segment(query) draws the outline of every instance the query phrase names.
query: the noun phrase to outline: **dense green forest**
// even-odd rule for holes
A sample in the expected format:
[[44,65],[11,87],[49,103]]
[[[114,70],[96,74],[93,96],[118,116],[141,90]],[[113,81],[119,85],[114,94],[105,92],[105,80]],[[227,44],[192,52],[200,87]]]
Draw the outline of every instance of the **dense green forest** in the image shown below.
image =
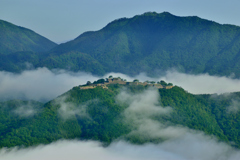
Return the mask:
[[[160,13],[151,12],[129,18],[121,18],[110,23],[105,27],[98,31],[84,33],[72,41],[59,45],[51,50],[49,58],[41,62],[38,66],[49,66],[51,69],[53,65],[63,68],[58,64],[69,63],[73,70],[80,68],[82,64],[63,58],[68,55],[70,51],[85,53],[87,58],[90,57],[98,62],[98,67],[104,72],[118,72],[132,75],[142,72],[146,72],[152,75],[173,68],[186,73],[208,73],[214,75],[229,75],[234,72],[238,78],[240,75],[239,65],[240,36],[240,27],[232,25],[222,25],[215,22],[199,18],[195,16],[189,17],[183,17],[175,16],[167,12]],[[95,74],[100,71],[90,71]]]
[[26,69],[30,69],[29,68],[30,63],[32,67],[40,61],[45,58],[47,53],[45,53],[54,47],[58,45],[57,44],[38,34],[33,31],[23,27],[17,26],[8,22],[1,20],[0,21],[0,70],[14,72],[20,72]]
[[41,52],[46,51],[47,51],[51,49],[57,45],[55,43],[40,35],[30,30],[23,27],[17,26],[8,22],[1,20],[0,21],[0,52],[1,54],[5,54],[23,51]]
[[[0,103],[0,147],[25,146],[30,146],[44,143],[45,144],[61,139],[70,139],[99,140],[107,144],[119,138],[135,143],[156,142],[164,140],[164,139],[147,138],[139,136],[129,136],[129,133],[135,129],[131,127],[132,121],[127,121],[123,114],[128,107],[128,103],[119,103],[116,98],[123,90],[130,95],[137,95],[149,89],[149,86],[137,85],[131,85],[109,84],[107,90],[100,86],[93,89],[82,89],[78,86],[73,88],[67,92],[53,100],[45,104],[32,101],[8,101]],[[162,116],[155,115],[151,118],[161,123],[165,123],[174,126],[185,126],[191,129],[202,131],[207,134],[216,136],[220,140],[231,144],[240,148],[240,121],[236,106],[238,101],[240,102],[240,92],[224,95],[194,95],[189,93],[180,87],[175,86],[171,89],[152,89],[161,95],[158,97],[159,106],[165,108],[170,106],[172,109],[170,115]],[[30,110],[29,114],[23,114]],[[235,105],[235,108],[228,108]],[[25,112],[20,112],[23,108]]]
[[155,75],[173,68],[181,72],[190,73],[208,73],[212,75],[228,76],[234,73],[237,78],[240,77],[240,63],[239,59],[240,55],[240,27],[232,25],[222,24],[200,18],[196,16],[182,17],[176,16],[166,12],[161,13],[149,12],[129,18],[123,18],[112,21],[103,28],[97,31],[85,32],[73,40],[63,44],[57,45],[50,41],[25,28],[19,27],[4,21],[0,21],[0,69],[13,72],[19,72],[27,68],[24,62],[29,62],[35,67],[47,67],[50,69],[59,68],[74,71],[83,71],[90,72],[97,75],[102,75],[109,72],[118,72],[131,75],[135,75],[145,71],[150,75]]

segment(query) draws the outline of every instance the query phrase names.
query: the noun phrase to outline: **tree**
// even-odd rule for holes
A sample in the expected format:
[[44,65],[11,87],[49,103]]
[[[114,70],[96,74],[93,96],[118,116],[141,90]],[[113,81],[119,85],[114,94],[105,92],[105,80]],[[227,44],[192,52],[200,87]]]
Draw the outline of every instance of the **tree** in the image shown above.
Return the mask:
[[167,83],[165,81],[161,80],[160,83],[162,86],[167,86]]
[[104,82],[106,81],[104,79],[100,79],[98,80],[93,82],[93,84],[105,83]]
[[133,82],[139,82],[139,80],[138,79],[134,79]]
[[101,79],[97,80],[97,83],[104,83],[106,81],[104,79]]
[[112,74],[111,76],[110,74],[109,78],[113,78]]
[[86,84],[88,85],[90,85],[93,84],[89,81],[88,80]]

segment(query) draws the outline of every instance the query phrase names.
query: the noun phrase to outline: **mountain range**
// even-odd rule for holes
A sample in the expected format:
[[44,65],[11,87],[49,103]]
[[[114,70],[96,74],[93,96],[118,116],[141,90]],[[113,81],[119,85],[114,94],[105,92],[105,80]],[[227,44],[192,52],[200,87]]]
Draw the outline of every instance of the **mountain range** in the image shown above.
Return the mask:
[[38,35],[32,31],[1,21],[0,31],[1,35],[0,44],[1,62],[0,69],[15,72],[19,72],[26,69],[25,62],[31,63],[35,67],[46,67],[50,69],[59,68],[74,71],[83,71],[90,72],[97,75],[102,75],[109,72],[119,72],[131,75],[135,75],[140,73],[145,72],[153,76],[164,72],[170,69],[175,69],[181,72],[196,74],[201,73],[208,73],[212,75],[229,76],[234,74],[236,78],[240,76],[240,63],[239,59],[240,55],[240,27],[232,25],[222,24],[200,18],[196,16],[184,17],[175,16],[167,12],[160,13],[148,12],[141,15],[138,15],[131,18],[123,18],[114,20],[98,31],[85,32],[73,40],[62,44],[58,45]]
[[[85,85],[76,86],[56,98],[44,103],[28,100],[12,100],[0,102],[0,147],[31,146],[50,143],[61,139],[96,140],[107,146],[113,142],[120,141],[137,144],[153,143],[157,144],[174,141],[178,142],[182,135],[200,135],[219,144],[226,144],[231,147],[240,148],[240,114],[239,110],[240,92],[219,95],[211,94],[196,95],[189,93],[182,88],[163,81],[139,83],[137,79],[132,82],[127,82],[119,77],[122,82],[110,83],[108,79],[102,79],[92,82],[88,81]],[[115,20],[98,31],[85,32],[72,41],[58,45],[51,41],[28,29],[14,25],[5,21],[0,21],[0,71],[21,72],[25,70],[40,67],[46,67],[50,69],[63,69],[76,72],[83,71],[98,75],[103,75],[109,72],[118,72],[134,76],[144,71],[153,77],[171,69],[175,69],[181,72],[194,74],[203,73],[208,73],[212,75],[226,76],[233,75],[238,79],[240,75],[240,63],[239,59],[240,53],[240,27],[232,25],[221,24],[194,16],[188,17],[179,17],[166,12],[161,13],[149,12],[129,18],[123,18]]]

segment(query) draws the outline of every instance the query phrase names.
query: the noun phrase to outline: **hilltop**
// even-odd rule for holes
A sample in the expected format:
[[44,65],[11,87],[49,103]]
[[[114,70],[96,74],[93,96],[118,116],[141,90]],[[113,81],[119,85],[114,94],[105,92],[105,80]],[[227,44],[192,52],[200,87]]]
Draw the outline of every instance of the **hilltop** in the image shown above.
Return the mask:
[[151,81],[139,82],[140,81],[136,79],[131,82],[127,82],[126,80],[119,77],[115,77],[109,76],[109,78],[104,79],[100,79],[92,83],[89,81],[84,85],[80,86],[80,89],[93,89],[99,86],[101,86],[103,88],[108,89],[108,85],[116,84],[120,84],[124,86],[138,86],[138,85],[146,87],[154,87],[158,89],[170,89],[174,86],[173,85],[172,83],[168,83],[168,84],[165,82],[163,80],[156,83],[155,81]]
[[[120,78],[112,78],[105,79],[100,79],[90,84],[88,81],[86,85],[73,87],[72,89],[56,98],[44,104],[31,101],[8,101],[0,103],[0,147],[27,146],[31,146],[50,143],[62,139],[98,140],[105,144],[109,144],[116,140],[122,139],[131,143],[140,144],[152,142],[158,143],[166,140],[166,137],[158,136],[151,136],[147,134],[133,134],[138,128],[138,123],[147,120],[147,122],[152,121],[160,126],[171,127],[187,127],[194,130],[201,131],[208,135],[214,135],[219,141],[223,141],[240,148],[240,139],[238,135],[240,134],[240,113],[235,109],[230,111],[229,108],[236,101],[240,101],[240,93],[233,93],[229,95],[194,95],[189,93],[180,87],[175,86],[168,89],[159,87],[164,81],[158,82],[161,84],[156,83],[157,88],[150,86],[154,84],[142,85],[145,83],[134,81],[127,85],[125,81]],[[85,89],[80,87],[89,87],[95,85],[99,85],[90,89]],[[174,86],[170,82],[169,86]],[[134,120],[137,116],[137,122]],[[107,88],[103,87],[105,84]],[[148,125],[143,126],[148,127]]]

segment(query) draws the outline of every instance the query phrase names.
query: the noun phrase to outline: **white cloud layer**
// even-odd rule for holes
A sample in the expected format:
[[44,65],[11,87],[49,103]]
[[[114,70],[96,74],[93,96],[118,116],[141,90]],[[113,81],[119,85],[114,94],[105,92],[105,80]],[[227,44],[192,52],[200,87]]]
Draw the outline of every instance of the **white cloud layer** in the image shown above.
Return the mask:
[[127,106],[129,107],[124,110],[124,121],[130,125],[133,130],[132,131],[128,136],[137,136],[141,138],[139,139],[146,140],[152,140],[158,138],[172,138],[180,135],[186,132],[184,128],[174,127],[168,126],[163,124],[158,121],[153,119],[153,117],[160,117],[163,115],[168,115],[172,111],[172,107],[164,107],[160,106],[159,102],[160,98],[158,90],[154,88],[149,88],[151,89],[146,90],[142,93],[136,94],[132,94],[124,90],[117,95],[116,99],[118,103],[121,103],[129,105]]
[[240,91],[240,79],[233,79],[232,77],[228,77],[222,76],[223,77],[216,76],[212,76],[208,74],[200,74],[196,75],[177,72],[176,70],[170,70],[156,78],[153,78],[147,77],[145,73],[142,73],[134,77],[132,77],[119,73],[110,73],[105,76],[113,75],[115,77],[120,77],[129,81],[131,81],[135,79],[139,79],[140,81],[144,81],[148,80],[157,82],[158,81],[163,80],[167,82],[168,83],[172,83],[183,88],[189,92],[195,94],[212,94],[216,93],[219,94],[229,92],[235,92]]
[[194,135],[192,134],[188,134],[180,139],[176,139],[172,140],[159,144],[155,144],[135,145],[127,143],[123,141],[115,142],[109,146],[104,148],[99,142],[89,141],[81,141],[73,140],[71,141],[63,140],[47,145],[42,145],[35,147],[28,148],[19,150],[16,148],[8,150],[6,149],[1,149],[0,154],[1,160],[58,160],[68,160],[66,159],[75,160],[83,159],[86,160],[130,160],[177,160],[238,160],[240,156],[240,151],[232,148],[226,144],[218,142],[210,137],[207,137],[201,134]]
[[235,99],[232,99],[231,104],[231,105],[227,107],[227,112],[230,113],[237,113],[240,109],[240,101]]
[[56,98],[53,103],[55,104],[53,105],[58,105],[61,107],[58,109],[58,113],[63,120],[71,119],[77,115],[80,117],[85,118],[91,119],[89,114],[87,112],[87,108],[89,104],[94,103],[98,103],[98,99],[96,99],[90,100],[86,102],[79,105],[74,104],[76,103],[71,102],[67,102],[66,99],[67,99],[69,95],[64,95],[66,96]]
[[70,89],[75,86],[86,83],[88,80],[92,81],[97,79],[96,77],[90,74],[82,72],[74,73],[63,70],[59,70],[51,71],[46,68],[39,68],[35,70],[29,70],[25,71],[20,74],[16,74],[8,72],[2,71],[0,73],[0,95],[1,99],[30,99],[40,101],[47,101],[57,97],[57,96],[62,94]]
[[32,105],[30,101],[29,103],[25,105],[22,105],[18,106],[15,110],[11,111],[16,115],[20,117],[26,117],[24,118],[35,116],[33,115],[37,114],[38,111],[39,113],[39,108],[35,107],[33,104]]
[[[240,151],[231,147],[227,144],[219,141],[214,137],[205,135],[204,133],[197,131],[191,130],[185,127],[168,125],[168,123],[161,122],[154,120],[154,117],[159,116],[164,116],[171,112],[171,107],[161,107],[159,104],[159,93],[155,89],[150,89],[138,94],[132,94],[124,90],[116,98],[118,102],[128,105],[124,112],[125,121],[131,121],[133,130],[128,136],[140,136],[147,140],[162,138],[165,140],[157,144],[133,145],[121,140],[113,143],[109,146],[104,148],[99,142],[89,141],[81,141],[75,140],[69,141],[65,140],[61,140],[48,145],[41,145],[36,147],[32,147],[24,149],[19,149],[15,148],[10,150],[4,149],[0,149],[0,157],[4,160],[40,160],[44,159],[48,160],[63,160],[67,159],[76,160],[80,159],[89,160],[93,160],[97,159],[101,160],[146,160],[144,159],[153,160],[238,160],[240,156]],[[67,114],[67,118],[76,113],[66,110],[69,104],[64,101],[65,106],[63,110]],[[70,109],[76,110],[75,106],[72,107],[70,103]],[[86,112],[81,110],[80,110],[79,114]]]
[[176,71],[168,71],[166,75],[161,78],[176,85],[178,85],[190,92],[196,94],[201,94],[208,93],[213,94],[211,93],[216,93],[221,94],[219,93],[233,92],[240,91],[240,80],[238,79],[233,79],[230,77],[224,77],[226,76],[221,77],[215,76],[211,76],[207,74],[192,75],[190,74],[180,73]]
[[133,77],[119,73],[109,73],[102,77],[98,77],[88,73],[83,72],[79,72],[75,73],[62,70],[57,70],[51,71],[46,68],[37,68],[39,69],[25,71],[20,74],[10,73],[11,72],[0,71],[0,100],[9,99],[30,99],[40,101],[47,101],[52,99],[58,96],[72,88],[72,87],[84,84],[88,81],[92,82],[100,78],[105,78],[112,74],[115,77],[120,77],[129,81],[136,79],[143,81],[149,80],[152,81],[157,81],[164,80],[169,83],[170,82],[176,85],[180,86],[186,90],[191,93],[197,94],[212,93],[220,93],[240,91],[240,80],[224,77],[211,76],[207,74],[194,75],[188,74],[180,73],[176,71],[169,71],[162,75],[157,78],[152,78],[148,77],[143,73],[137,76]]

